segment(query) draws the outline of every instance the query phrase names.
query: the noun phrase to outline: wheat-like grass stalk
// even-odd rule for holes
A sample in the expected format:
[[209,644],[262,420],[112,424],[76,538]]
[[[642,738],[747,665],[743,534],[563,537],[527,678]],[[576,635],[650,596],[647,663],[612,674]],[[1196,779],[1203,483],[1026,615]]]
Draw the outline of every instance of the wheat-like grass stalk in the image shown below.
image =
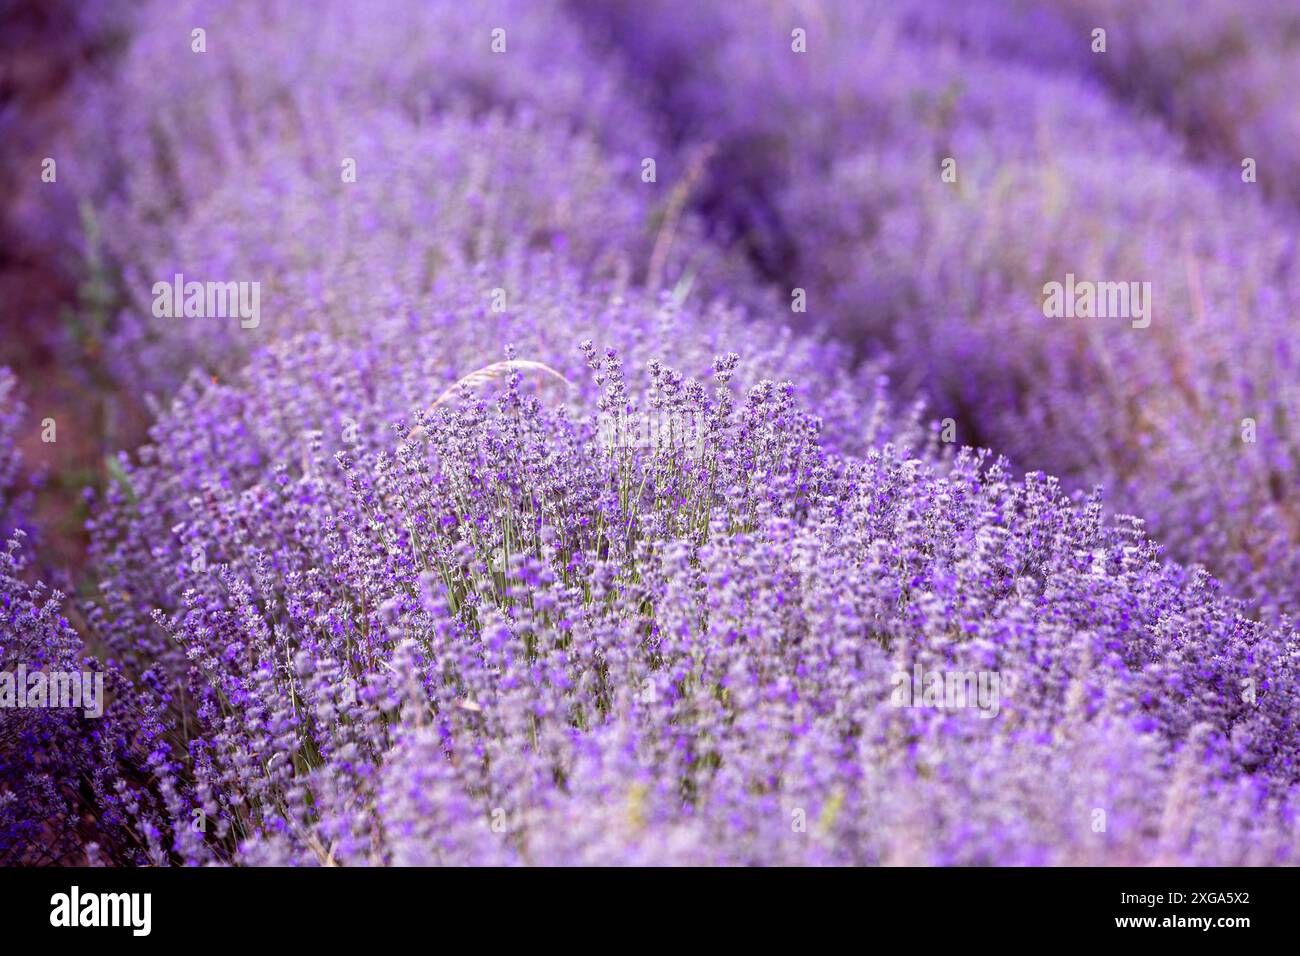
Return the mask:
[[652,250],[647,272],[647,289],[657,290],[661,284],[664,270],[679,220],[691,196],[717,149],[713,143],[704,145],[690,163],[683,178],[674,188],[668,200],[663,219]]
[[[425,412],[431,415],[435,409],[449,401],[459,394],[463,388],[475,390],[492,382],[504,380],[515,371],[541,373],[545,377],[553,378],[567,387],[572,387],[570,381],[558,371],[541,362],[529,360],[511,359],[494,363],[474,371],[459,379],[443,391],[440,395]],[[412,430],[410,437],[414,438],[423,433],[423,427],[418,427]]]

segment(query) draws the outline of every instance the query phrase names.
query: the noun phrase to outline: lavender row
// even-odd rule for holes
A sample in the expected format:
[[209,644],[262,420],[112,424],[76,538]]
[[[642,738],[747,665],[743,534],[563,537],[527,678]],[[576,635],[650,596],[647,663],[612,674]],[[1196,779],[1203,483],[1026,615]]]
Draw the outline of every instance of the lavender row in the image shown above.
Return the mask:
[[[154,861],[320,864],[498,863],[1291,863],[1297,746],[1294,633],[1254,623],[1206,574],[1169,565],[1136,523],[1107,524],[1099,501],[1070,500],[1044,475],[1014,480],[1000,463],[966,453],[941,470],[890,447],[847,458],[827,450],[793,383],[739,382],[746,365],[727,355],[698,377],[654,360],[633,371],[617,349],[582,345],[589,378],[566,374],[570,388],[521,363],[375,435],[369,415],[350,433],[345,419],[293,440],[304,409],[326,421],[356,393],[330,394],[340,367],[369,362],[354,348],[318,338],[256,358],[241,381],[180,398],[97,522],[104,594],[91,629],[186,714],[184,744],[149,767],[165,792],[141,817]],[[634,424],[645,414],[665,423],[648,437]],[[660,354],[671,337],[638,345],[640,354]]]

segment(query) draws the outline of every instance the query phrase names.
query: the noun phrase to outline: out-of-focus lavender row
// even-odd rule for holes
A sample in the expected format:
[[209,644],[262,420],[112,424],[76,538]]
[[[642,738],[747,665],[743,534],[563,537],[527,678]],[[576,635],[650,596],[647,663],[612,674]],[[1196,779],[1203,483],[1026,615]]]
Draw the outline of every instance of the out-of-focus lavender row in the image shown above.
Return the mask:
[[[1293,509],[1300,453],[1293,423],[1300,419],[1292,304],[1300,299],[1293,214],[1269,206],[1230,154],[1194,161],[1177,135],[1110,95],[1083,65],[1139,43],[1126,16],[1107,32],[1107,53],[1092,54],[1090,34],[1033,5],[970,5],[954,18],[950,4],[776,3],[757,10],[726,3],[663,3],[599,7],[593,33],[611,36],[640,73],[657,80],[657,102],[681,141],[715,143],[718,157],[703,204],[777,281],[807,290],[807,318],[870,351],[883,345],[895,354],[899,380],[927,395],[935,417],[955,419],[959,441],[998,448],[1023,467],[1047,469],[1081,487],[1104,484],[1116,508],[1141,515],[1181,559],[1203,562],[1270,613],[1294,609],[1300,570],[1300,518]],[[1072,277],[1093,282],[1151,283],[1146,317],[1046,318],[1043,289]],[[805,31],[807,53],[794,53],[795,31]]]
[[[78,96],[82,111],[69,147],[76,183],[64,200],[93,211],[98,255],[120,274],[112,315],[106,318],[107,364],[124,389],[169,396],[195,366],[220,375],[236,369],[251,348],[286,330],[352,328],[368,320],[362,308],[389,308],[447,273],[518,254],[553,252],[614,288],[638,282],[682,296],[725,297],[739,306],[769,306],[773,296],[753,281],[738,257],[701,243],[698,219],[684,207],[698,166],[690,154],[671,155],[620,77],[616,62],[585,50],[580,32],[553,5],[500,0],[476,5],[383,3],[359,13],[346,4],[176,4],[143,17],[112,83],[91,82]],[[254,276],[261,282],[266,325],[182,323],[152,315],[153,284],[179,274],[191,280]],[[202,23],[204,54],[176,42]],[[645,159],[657,158],[655,180],[639,189]],[[279,49],[282,36],[303,36],[292,52]],[[326,281],[348,269],[351,283]],[[489,49],[499,29],[503,53]]]
[[1259,183],[1278,198],[1293,205],[1300,205],[1300,110],[1293,92],[1300,69],[1300,7],[1288,0],[1260,0],[1245,5],[1231,0],[1173,0],[1137,5],[1114,0],[1041,0],[1041,6],[1060,15],[1070,29],[1086,34],[1096,27],[1109,28],[1107,55],[1078,57],[1078,66],[1100,75],[1116,94],[1167,119],[1202,156],[1235,164],[1248,157],[1256,161]]

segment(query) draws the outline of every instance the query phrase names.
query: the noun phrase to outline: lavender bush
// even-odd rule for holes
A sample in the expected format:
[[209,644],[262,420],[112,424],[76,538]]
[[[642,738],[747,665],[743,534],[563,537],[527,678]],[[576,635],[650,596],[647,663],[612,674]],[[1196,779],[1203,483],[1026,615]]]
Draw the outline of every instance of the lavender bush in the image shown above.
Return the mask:
[[[287,466],[331,483],[336,495],[345,495],[343,476],[331,463],[337,453],[376,455],[390,445],[389,423],[430,406],[462,377],[504,360],[543,363],[546,372],[532,372],[524,385],[593,412],[591,394],[575,390],[587,367],[571,336],[587,334],[628,352],[654,347],[660,357],[698,377],[707,373],[717,355],[749,329],[743,314],[718,304],[704,312],[632,290],[611,300],[607,292],[586,292],[575,272],[548,260],[512,266],[528,278],[529,295],[504,314],[487,309],[489,279],[472,275],[440,287],[427,300],[373,320],[364,333],[342,341],[321,332],[301,334],[256,353],[232,381],[215,384],[196,377],[176,397],[135,460],[123,453],[93,526],[92,552],[113,629],[124,636],[115,642],[130,657],[130,643],[149,638],[142,661],[154,658],[164,647],[148,623],[155,608],[177,609],[187,588],[218,583],[207,571],[230,559],[219,537],[208,537],[217,495],[221,511],[239,508],[241,496],[265,484]],[[819,408],[819,432],[830,446],[854,453],[891,441],[922,450],[935,444],[920,422],[920,407],[905,415],[888,400],[883,379],[866,368],[849,375],[842,350],[810,338],[797,338],[788,330],[775,330],[751,352],[749,364],[761,377],[801,379],[795,396]],[[644,406],[633,414],[652,433],[659,419]]]
[[[941,471],[891,449],[847,459],[826,450],[791,386],[762,381],[734,396],[735,356],[716,360],[709,385],[652,361],[634,385],[618,353],[583,345],[598,387],[575,407],[528,394],[519,368],[496,395],[462,397],[394,427],[392,439],[327,457],[320,441],[262,466],[266,479],[247,487],[231,473],[210,476],[182,509],[173,461],[226,462],[205,416],[185,408],[169,445],[150,449],[100,531],[111,572],[103,587],[124,596],[97,618],[110,642],[160,686],[181,675],[191,716],[187,757],[155,769],[175,793],[157,830],[201,810],[212,831],[175,830],[171,851],[186,860],[269,863],[708,862],[1289,862],[1294,849],[1290,803],[1296,768],[1294,634],[1253,623],[1205,575],[1166,564],[1133,522],[1108,528],[1098,502],[1070,502],[1042,475],[1016,482],[984,458],[966,454]],[[898,676],[919,672],[995,675],[1002,691],[984,709],[897,705]],[[302,372],[261,367],[241,400],[292,384]],[[630,425],[641,408],[678,424],[646,444]],[[181,517],[148,556],[130,533]],[[230,387],[194,399],[230,423]],[[147,577],[155,591],[135,610],[128,601]]]

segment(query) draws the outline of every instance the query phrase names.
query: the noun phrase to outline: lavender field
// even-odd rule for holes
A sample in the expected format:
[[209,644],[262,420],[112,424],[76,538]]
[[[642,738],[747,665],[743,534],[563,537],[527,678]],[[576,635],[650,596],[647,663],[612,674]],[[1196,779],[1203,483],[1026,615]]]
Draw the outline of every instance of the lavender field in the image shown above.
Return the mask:
[[366,0],[0,1],[0,861],[3,865],[1294,865],[1300,862],[1300,141],[1300,5],[1290,0]]

